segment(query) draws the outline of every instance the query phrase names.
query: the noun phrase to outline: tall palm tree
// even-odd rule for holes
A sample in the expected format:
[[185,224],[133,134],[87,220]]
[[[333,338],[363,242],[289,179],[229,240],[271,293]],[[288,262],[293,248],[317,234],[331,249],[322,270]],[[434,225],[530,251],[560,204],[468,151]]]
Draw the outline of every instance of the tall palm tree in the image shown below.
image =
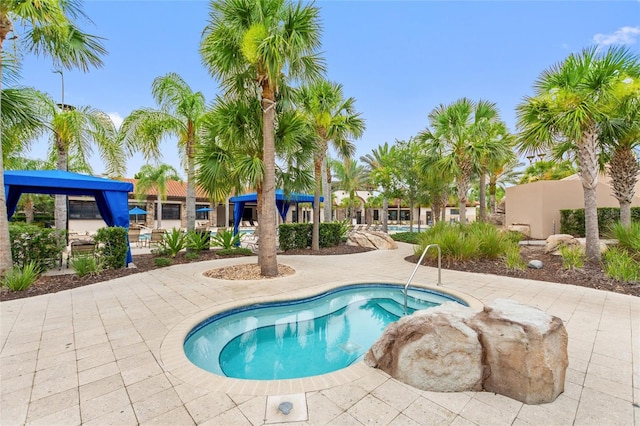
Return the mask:
[[335,183],[336,189],[340,189],[343,190],[349,194],[350,210],[349,218],[353,219],[355,208],[356,191],[362,189],[366,182],[366,172],[364,166],[358,164],[357,161],[347,156],[343,161],[333,160],[331,162],[331,168],[334,172],[337,181]]
[[396,195],[394,185],[395,181],[394,177],[395,173],[394,161],[391,148],[386,141],[384,144],[373,149],[371,153],[360,157],[360,159],[365,165],[367,179],[372,185],[380,190],[382,197],[382,209],[383,207],[382,219],[383,231],[388,233],[388,200]]
[[330,206],[330,188],[327,179],[322,173],[322,166],[325,162],[330,141],[341,158],[351,157],[355,151],[355,147],[350,139],[361,137],[365,128],[364,121],[355,110],[355,98],[344,99],[342,85],[322,79],[302,87],[296,97],[297,104],[315,131],[317,138],[317,146],[314,158],[314,170],[315,180],[313,214],[312,251],[319,251],[320,197],[322,192],[324,179],[324,188],[329,190],[325,192],[325,205],[329,207],[329,214],[325,213],[325,221],[331,221]]
[[511,155],[505,158],[497,159],[489,163],[488,170],[489,182],[488,184],[490,213],[495,215],[497,208],[497,189],[501,187],[504,191],[505,184],[517,184],[522,173],[515,169],[522,167],[524,163],[519,162],[515,152],[510,151]]
[[260,99],[263,116],[263,156],[264,172],[262,192],[263,198],[261,226],[260,260],[261,274],[265,276],[275,276],[278,272],[276,252],[275,156],[275,107],[276,97],[286,81],[312,81],[320,77],[324,70],[324,65],[317,52],[321,44],[319,10],[313,5],[300,3],[294,4],[285,0],[220,0],[210,2],[209,22],[204,30],[200,48],[203,62],[211,74],[219,80],[228,94],[235,95],[246,93]]
[[635,193],[635,186],[639,177],[639,160],[638,155],[635,151],[640,145],[640,81],[636,81],[637,88],[635,93],[616,107],[619,118],[617,125],[612,129],[615,133],[604,135],[605,151],[609,166],[609,171],[612,182],[613,194],[620,203],[620,222],[625,226],[631,226],[631,203]]
[[147,160],[155,159],[159,161],[162,156],[160,149],[160,143],[166,136],[177,136],[179,152],[187,168],[186,226],[189,231],[195,229],[196,206],[195,161],[198,134],[206,108],[204,95],[200,92],[193,92],[187,83],[177,73],[169,73],[164,76],[155,78],[152,84],[152,95],[160,109],[143,108],[132,111],[124,120],[119,131],[119,140],[123,141],[128,148],[130,152],[141,151]]
[[640,77],[640,63],[638,56],[623,48],[613,47],[603,52],[593,47],[571,55],[561,62],[544,71],[534,84],[535,93],[533,97],[526,97],[517,108],[518,126],[521,131],[520,138],[520,151],[533,153],[554,150],[558,153],[571,152],[575,155],[584,192],[585,214],[586,254],[589,260],[596,261],[600,259],[596,192],[599,168],[599,151],[598,140],[604,129],[610,128],[612,124],[611,104],[619,94],[615,91],[625,79]]
[[[38,55],[45,55],[51,57],[55,64],[67,69],[78,68],[86,72],[91,67],[99,67],[103,64],[101,58],[106,52],[98,37],[82,32],[75,23],[75,19],[86,17],[78,0],[69,0],[61,2],[27,2],[20,0],[3,0],[0,4],[0,94],[2,91],[3,61],[5,57],[4,44],[9,34],[14,32],[14,23],[27,30],[23,37],[27,40],[27,50]],[[6,206],[6,196],[4,188],[4,174],[3,153],[0,157],[0,275],[10,268],[12,263]],[[2,115],[4,120],[4,105]]]
[[[49,157],[56,160],[57,170],[68,171],[70,158],[76,159],[76,166],[86,170],[92,170],[87,158],[92,154],[94,146],[98,148],[107,176],[121,176],[126,169],[126,159],[122,147],[116,140],[116,128],[110,117],[105,113],[97,109],[86,106],[76,108],[56,103],[52,100],[48,100],[46,109],[46,113],[49,118],[48,130],[53,140]],[[55,212],[55,226],[60,232],[67,229],[67,204],[65,195],[56,195]]]
[[135,186],[135,194],[138,199],[142,200],[146,198],[146,194],[153,189],[157,192],[157,214],[156,218],[157,224],[156,229],[162,229],[162,201],[166,200],[167,190],[167,184],[169,180],[182,181],[176,169],[172,166],[166,164],[162,164],[155,166],[148,164],[144,164],[136,175],[137,182]]
[[466,224],[466,207],[471,178],[474,166],[482,156],[493,157],[488,151],[498,148],[498,143],[489,143],[481,137],[483,127],[498,120],[498,112],[495,104],[482,100],[474,102],[466,98],[462,98],[447,106],[441,104],[428,115],[431,129],[427,128],[418,135],[418,139],[426,143],[427,158],[437,158],[434,166],[446,174],[455,176],[459,206],[460,222]]

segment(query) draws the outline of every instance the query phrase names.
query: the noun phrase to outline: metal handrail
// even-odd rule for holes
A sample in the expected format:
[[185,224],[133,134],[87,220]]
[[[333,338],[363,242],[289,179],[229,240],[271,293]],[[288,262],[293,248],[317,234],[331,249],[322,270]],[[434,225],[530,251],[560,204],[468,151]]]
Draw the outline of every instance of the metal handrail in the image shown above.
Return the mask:
[[408,299],[408,288],[412,280],[416,273],[418,268],[422,262],[428,250],[433,247],[436,247],[438,251],[438,280],[437,285],[440,286],[441,284],[441,250],[439,244],[428,244],[425,248],[414,269],[404,287],[404,315],[408,315],[408,309],[407,305]]

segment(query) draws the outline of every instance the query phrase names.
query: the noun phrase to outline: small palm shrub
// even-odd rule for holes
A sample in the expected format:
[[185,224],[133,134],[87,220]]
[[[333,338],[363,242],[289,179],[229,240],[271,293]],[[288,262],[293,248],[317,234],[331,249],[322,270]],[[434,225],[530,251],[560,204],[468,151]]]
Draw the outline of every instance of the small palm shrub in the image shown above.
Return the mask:
[[100,262],[93,256],[88,256],[86,255],[73,258],[70,262],[70,266],[74,271],[77,276],[82,277],[89,275],[96,275],[102,270]]
[[38,278],[40,274],[40,269],[38,265],[35,261],[27,261],[22,268],[15,266],[5,273],[5,274],[1,281],[1,285],[13,291],[23,291],[29,288]]
[[169,256],[174,257],[183,249],[184,249],[186,244],[184,235],[180,229],[173,228],[172,230],[164,233],[162,241],[160,243],[160,249]]
[[[465,233],[464,226],[459,224],[447,224],[443,222],[440,222],[417,236],[419,244],[414,251],[417,256],[421,255],[427,245],[432,244],[439,244],[441,251],[443,259],[466,261],[478,255],[479,242],[471,236]],[[437,257],[437,250],[428,252],[427,256]]]
[[584,249],[580,246],[572,245],[561,245],[558,250],[562,258],[563,264],[564,269],[578,269],[583,267],[585,262],[586,256]]
[[228,250],[232,249],[238,246],[240,242],[240,234],[233,235],[233,229],[229,228],[230,229],[219,229],[216,233],[211,239],[212,245]]
[[186,235],[186,242],[185,244],[187,249],[197,251],[208,250],[210,247],[210,235],[209,231],[201,232],[197,232],[194,230],[189,230]]
[[515,244],[509,245],[504,254],[503,257],[506,267],[510,270],[524,270],[527,266],[525,261],[522,259],[521,252],[519,245]]
[[631,252],[640,253],[640,222],[632,222],[630,226],[626,227],[619,222],[612,226],[611,230],[613,235],[619,242],[620,247],[630,250]]
[[629,251],[619,247],[610,247],[603,255],[605,274],[609,277],[624,282],[636,283],[640,282],[640,262],[638,258],[629,253]]
[[154,259],[154,264],[158,267],[164,267],[172,265],[173,261],[169,258],[163,257],[159,257]]
[[490,223],[474,222],[467,227],[466,231],[472,238],[478,242],[479,255],[483,258],[495,259],[498,258],[504,254],[510,242],[505,233],[502,232]]

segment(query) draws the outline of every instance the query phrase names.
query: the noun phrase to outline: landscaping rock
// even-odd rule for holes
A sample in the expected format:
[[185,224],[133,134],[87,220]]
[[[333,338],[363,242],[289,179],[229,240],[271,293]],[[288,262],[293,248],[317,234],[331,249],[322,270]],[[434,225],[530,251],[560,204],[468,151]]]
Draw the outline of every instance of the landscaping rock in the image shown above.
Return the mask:
[[526,239],[530,238],[531,234],[530,225],[526,224],[512,224],[507,227],[508,232],[509,231],[517,232],[523,235]]
[[538,269],[542,269],[543,267],[543,262],[539,260],[531,260],[530,262],[529,260],[528,266],[529,268]]
[[486,391],[498,393],[528,404],[539,404],[552,402],[564,389],[565,376],[568,363],[567,347],[568,339],[567,333],[561,319],[550,315],[536,308],[524,305],[511,300],[497,299],[474,318],[470,326],[478,332],[484,351],[484,359],[489,372],[482,385]]
[[546,240],[545,253],[551,253],[556,251],[560,245],[580,245],[579,241],[571,235],[567,234],[556,234],[549,236]]
[[365,364],[379,368],[398,380],[424,390],[444,392],[481,390],[483,373],[482,358],[482,350],[477,333],[464,323],[472,318],[474,312],[469,308],[453,302],[446,302],[440,306],[416,312],[412,315],[404,317],[388,326],[381,337],[365,355]]
[[396,242],[388,235],[382,232],[372,231],[355,231],[350,234],[347,243],[349,245],[382,250],[397,249],[398,247]]

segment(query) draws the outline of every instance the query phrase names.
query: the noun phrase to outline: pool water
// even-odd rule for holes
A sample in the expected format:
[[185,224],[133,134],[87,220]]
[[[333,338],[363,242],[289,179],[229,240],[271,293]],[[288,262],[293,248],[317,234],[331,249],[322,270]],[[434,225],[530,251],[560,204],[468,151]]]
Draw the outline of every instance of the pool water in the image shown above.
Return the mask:
[[[260,380],[286,379],[312,376],[326,373],[344,368],[361,359],[389,323],[398,320],[404,313],[404,295],[401,286],[385,284],[365,284],[345,287],[307,299],[244,307],[219,314],[201,323],[191,331],[185,340],[184,349],[187,356],[194,364],[208,371],[229,377]],[[417,309],[425,309],[449,300],[465,303],[446,294],[410,287],[408,300],[409,314]]]

